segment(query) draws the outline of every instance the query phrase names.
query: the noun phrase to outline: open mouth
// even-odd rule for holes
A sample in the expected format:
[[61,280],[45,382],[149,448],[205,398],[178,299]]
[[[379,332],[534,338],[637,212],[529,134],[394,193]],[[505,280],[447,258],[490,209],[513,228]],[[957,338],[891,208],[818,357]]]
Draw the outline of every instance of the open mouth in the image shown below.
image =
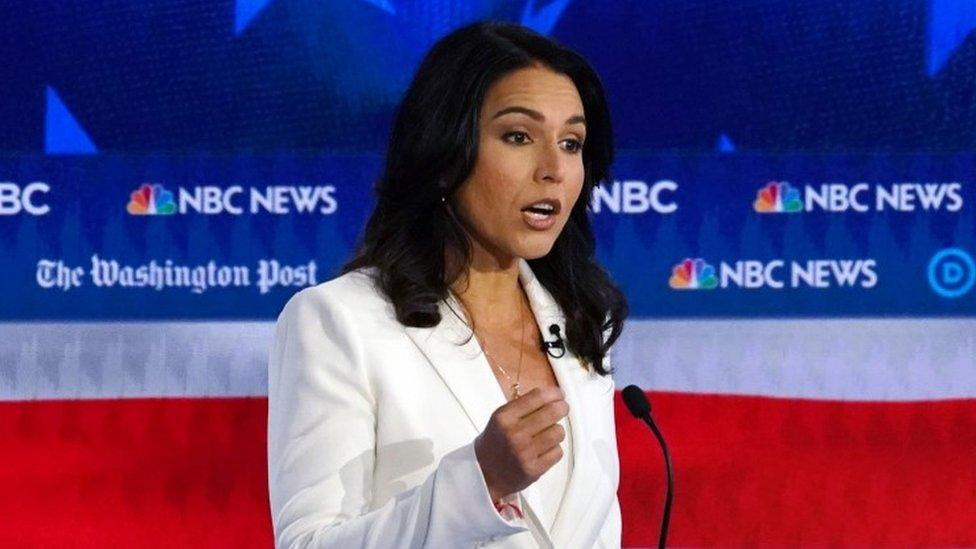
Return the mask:
[[541,218],[558,214],[560,210],[560,204],[558,200],[551,200],[547,199],[533,203],[523,208],[522,211],[528,213],[533,216]]
[[535,230],[546,230],[553,226],[561,209],[561,205],[558,200],[546,199],[541,201],[533,202],[522,209],[523,219],[528,226]]

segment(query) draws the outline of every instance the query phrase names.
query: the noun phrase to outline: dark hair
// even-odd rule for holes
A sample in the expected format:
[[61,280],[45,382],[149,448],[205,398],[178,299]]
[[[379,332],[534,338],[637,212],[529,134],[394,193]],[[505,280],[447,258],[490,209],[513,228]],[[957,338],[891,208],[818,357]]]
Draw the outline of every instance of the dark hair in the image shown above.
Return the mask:
[[365,229],[364,241],[355,257],[343,267],[343,273],[369,266],[378,269],[378,284],[393,303],[398,321],[407,326],[428,327],[440,323],[439,301],[448,297],[449,287],[462,273],[448,271],[444,251],[456,251],[466,267],[472,255],[467,235],[441,199],[450,196],[470,174],[477,160],[479,112],[490,86],[509,72],[538,64],[571,78],[582,100],[588,136],[582,153],[585,176],[582,190],[567,223],[547,255],[528,262],[541,284],[550,292],[566,315],[566,342],[571,351],[594,366],[600,374],[609,374],[602,358],[620,335],[627,312],[625,297],[594,259],[595,241],[586,210],[594,185],[608,178],[613,155],[612,130],[603,88],[596,73],[580,55],[524,27],[502,23],[476,23],[455,31],[438,41],[424,58],[395,116],[383,176],[376,185],[377,203]]

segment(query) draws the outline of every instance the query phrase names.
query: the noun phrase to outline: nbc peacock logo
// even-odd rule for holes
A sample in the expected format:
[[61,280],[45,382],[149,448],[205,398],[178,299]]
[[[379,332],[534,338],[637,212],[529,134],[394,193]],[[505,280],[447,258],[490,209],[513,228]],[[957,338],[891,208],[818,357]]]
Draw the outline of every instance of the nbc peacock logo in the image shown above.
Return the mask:
[[128,213],[135,215],[171,215],[175,213],[177,208],[174,199],[173,193],[167,190],[161,184],[154,184],[144,183],[136,190],[131,193],[129,202],[127,208]]
[[687,258],[674,266],[672,272],[669,282],[669,286],[673,289],[680,290],[709,289],[715,289],[718,285],[718,281],[714,267],[701,258]]
[[788,182],[781,182],[771,181],[757,192],[757,197],[754,203],[754,211],[761,213],[793,213],[803,211],[803,205],[798,189],[792,188]]

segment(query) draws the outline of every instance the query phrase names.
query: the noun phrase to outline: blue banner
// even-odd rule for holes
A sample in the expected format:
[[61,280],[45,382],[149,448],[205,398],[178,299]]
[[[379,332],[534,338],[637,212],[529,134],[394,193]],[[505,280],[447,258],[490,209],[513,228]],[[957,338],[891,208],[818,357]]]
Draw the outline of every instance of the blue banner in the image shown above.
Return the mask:
[[[601,260],[628,294],[634,316],[648,317],[944,316],[976,314],[976,293],[972,293],[976,247],[974,219],[976,155],[653,155],[623,154],[615,166],[614,178],[597,189],[590,203]],[[273,319],[289,296],[300,288],[329,280],[353,251],[373,204],[371,187],[381,168],[381,156],[150,157],[101,155],[93,157],[24,157],[0,160],[0,320],[141,319]]]

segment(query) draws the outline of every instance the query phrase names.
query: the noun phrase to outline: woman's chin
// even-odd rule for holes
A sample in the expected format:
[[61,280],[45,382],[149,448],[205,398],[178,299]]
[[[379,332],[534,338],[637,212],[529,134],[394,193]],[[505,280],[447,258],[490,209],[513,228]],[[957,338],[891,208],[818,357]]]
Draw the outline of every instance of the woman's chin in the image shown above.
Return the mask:
[[555,241],[552,239],[532,239],[538,241],[522,242],[517,256],[527,260],[534,260],[546,256],[551,251]]

